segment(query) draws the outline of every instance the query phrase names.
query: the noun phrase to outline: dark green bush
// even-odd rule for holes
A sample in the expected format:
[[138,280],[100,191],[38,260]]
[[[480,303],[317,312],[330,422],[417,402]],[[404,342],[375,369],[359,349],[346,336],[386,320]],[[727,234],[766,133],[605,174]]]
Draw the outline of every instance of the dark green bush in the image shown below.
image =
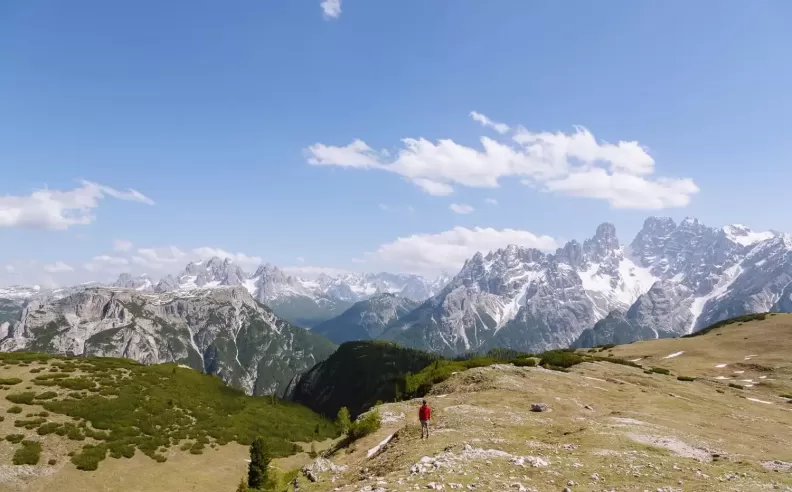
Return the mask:
[[21,442],[22,447],[16,450],[12,460],[15,465],[37,465],[39,461],[42,448],[39,442],[25,440]]
[[86,444],[81,451],[81,452],[72,456],[71,461],[79,470],[88,471],[92,471],[98,469],[98,464],[106,458],[107,450],[107,444],[94,445]]
[[359,439],[379,430],[381,423],[381,417],[378,410],[371,410],[363,416],[352,423],[348,432],[349,438],[353,441]]
[[21,413],[23,410],[21,407],[17,406],[11,406],[7,411],[8,413],[17,414]]
[[0,385],[7,385],[9,386],[18,384],[22,382],[22,379],[16,378],[0,378]]
[[20,442],[24,439],[24,435],[20,434],[9,434],[11,435],[7,435],[5,439],[10,442],[15,444]]
[[655,367],[651,369],[651,373],[666,375],[670,375],[670,370],[663,368]]
[[42,424],[37,430],[37,433],[42,436],[54,433],[61,427],[61,424],[56,423],[52,422]]
[[512,364],[518,367],[533,367],[537,366],[537,360],[534,358],[524,358],[522,359],[516,359],[512,361]]
[[553,350],[542,353],[539,365],[550,368],[568,368],[586,361],[584,357],[571,350]]
[[22,404],[32,404],[34,399],[36,395],[34,392],[26,392],[22,393],[9,394],[6,397],[7,400],[13,403]]
[[40,400],[48,400],[57,397],[57,393],[53,391],[49,391],[41,393],[35,396],[35,399]]
[[740,390],[744,389],[744,386],[739,384],[733,383],[729,383],[728,386],[735,389],[740,389]]
[[677,380],[681,381],[692,382],[690,381],[695,381],[696,379],[695,377],[683,376],[679,376],[678,375]]

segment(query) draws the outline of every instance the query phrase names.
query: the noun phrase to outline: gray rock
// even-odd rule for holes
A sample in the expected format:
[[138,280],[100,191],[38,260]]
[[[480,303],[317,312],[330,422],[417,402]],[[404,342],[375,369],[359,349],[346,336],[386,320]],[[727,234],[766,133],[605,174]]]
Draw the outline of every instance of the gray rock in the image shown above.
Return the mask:
[[217,375],[230,384],[250,394],[280,394],[295,375],[308,369],[331,354],[334,347],[325,339],[284,322],[263,305],[255,301],[244,287],[232,287],[202,290],[189,293],[156,294],[122,288],[90,287],[62,298],[41,298],[28,301],[19,320],[9,327],[7,336],[0,342],[0,351],[15,351],[20,350],[84,356],[127,357],[146,364],[176,362],[200,371]]
[[531,405],[531,411],[534,412],[545,412],[549,411],[549,407],[546,404],[542,403],[536,403]]

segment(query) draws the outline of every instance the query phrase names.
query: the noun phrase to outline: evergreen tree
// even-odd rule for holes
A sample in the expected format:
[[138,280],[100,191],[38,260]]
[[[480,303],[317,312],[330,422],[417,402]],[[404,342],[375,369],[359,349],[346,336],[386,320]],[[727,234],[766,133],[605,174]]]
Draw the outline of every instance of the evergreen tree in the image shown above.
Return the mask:
[[268,469],[270,461],[270,457],[267,451],[263,437],[257,437],[250,446],[250,461],[248,475],[248,486],[252,489],[261,489],[268,483]]
[[349,430],[351,426],[351,419],[349,411],[346,407],[342,407],[339,411],[337,415],[337,423],[340,428],[342,432],[346,434]]

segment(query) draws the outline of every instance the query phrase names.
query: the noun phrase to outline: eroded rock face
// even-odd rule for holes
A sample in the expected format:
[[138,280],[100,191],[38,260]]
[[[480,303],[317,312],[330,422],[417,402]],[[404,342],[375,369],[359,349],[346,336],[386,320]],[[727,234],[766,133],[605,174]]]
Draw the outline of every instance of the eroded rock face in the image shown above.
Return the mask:
[[792,237],[772,232],[758,233],[739,225],[711,228],[690,217],[678,224],[669,218],[651,217],[629,246],[619,243],[614,225],[607,223],[600,225],[593,236],[581,243],[572,240],[552,254],[512,245],[485,255],[480,253],[472,257],[442,291],[390,326],[383,336],[408,346],[439,352],[449,356],[501,347],[533,352],[573,345],[579,347],[683,335],[730,317],[755,312],[792,310]]
[[64,354],[130,358],[146,364],[172,362],[188,365],[194,369],[219,376],[230,384],[250,394],[280,394],[292,378],[329,356],[334,347],[323,338],[291,325],[275,316],[268,308],[254,300],[246,289],[239,287],[218,288],[185,293],[156,294],[128,289],[92,287],[61,298],[32,299],[26,305],[19,320],[10,326],[0,344],[1,351],[25,350]]

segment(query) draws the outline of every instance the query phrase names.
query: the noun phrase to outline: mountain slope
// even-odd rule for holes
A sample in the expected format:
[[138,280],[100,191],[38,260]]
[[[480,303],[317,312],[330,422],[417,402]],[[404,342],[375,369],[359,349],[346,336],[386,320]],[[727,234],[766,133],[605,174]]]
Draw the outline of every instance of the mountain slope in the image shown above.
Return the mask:
[[[456,373],[432,389],[426,397],[433,410],[429,439],[420,439],[421,431],[416,419],[419,402],[411,400],[377,406],[383,421],[382,429],[326,457],[342,468],[328,469],[311,480],[300,475],[297,486],[304,492],[383,490],[457,490],[600,491],[733,491],[792,490],[792,440],[785,430],[792,427],[789,399],[779,395],[792,393],[792,316],[778,315],[757,322],[735,323],[694,338],[655,340],[614,347],[616,357],[639,359],[644,368],[601,361],[581,363],[565,371],[497,364]],[[654,367],[670,369],[669,376],[645,370]],[[544,403],[548,411],[534,412],[531,405]]]
[[782,312],[792,311],[792,288],[792,239],[788,236],[775,233],[755,233],[741,225],[728,226],[718,229],[705,226],[694,219],[686,219],[677,226],[671,219],[649,218],[630,247],[645,268],[663,280],[656,283],[648,293],[638,298],[625,317],[615,314],[604,319],[574,342],[575,347],[584,347],[646,339],[678,336],[693,332],[721,320],[752,313],[773,311]]
[[571,345],[584,346],[683,335],[722,319],[753,312],[786,311],[792,307],[792,237],[772,232],[757,233],[738,225],[712,229],[689,217],[679,224],[668,218],[653,217],[646,220],[643,227],[629,246],[619,244],[613,224],[600,224],[593,237],[582,242],[571,241],[551,255],[513,245],[484,255],[479,253],[466,262],[459,274],[438,294],[393,324],[382,337],[408,346],[437,352],[448,356],[499,347],[535,352]]
[[[13,382],[0,400],[0,436],[14,436],[2,442],[0,491],[48,491],[70,492],[103,490],[148,492],[169,491],[224,491],[228,483],[236,483],[246,468],[245,457],[249,455],[248,445],[258,436],[265,436],[268,450],[272,457],[292,455],[300,448],[293,443],[332,438],[338,435],[335,425],[305,407],[273,398],[252,397],[228,386],[219,379],[173,364],[143,365],[127,359],[57,356],[16,352],[0,354],[3,379]],[[36,442],[42,450],[27,466],[13,466],[12,456],[26,446],[18,440]],[[41,398],[23,398],[24,394],[45,396]],[[25,413],[13,414],[15,405]]]
[[479,253],[467,261],[460,272],[443,291],[394,324],[382,337],[407,345],[450,355],[498,347],[507,347],[528,352],[569,345],[579,334],[613,309],[627,309],[637,297],[651,286],[655,279],[648,269],[638,266],[619,243],[612,224],[601,224],[593,237],[582,244],[572,241],[552,255],[514,245],[485,255]]
[[417,307],[418,303],[412,300],[388,293],[374,295],[368,299],[357,303],[340,315],[316,326],[313,331],[326,337],[335,343],[341,343],[354,340],[365,340],[379,337],[391,322],[407,314]]
[[60,299],[32,299],[25,307],[20,320],[9,328],[7,337],[0,341],[0,351],[37,351],[49,353],[129,358],[147,364],[167,362],[178,362],[203,372],[217,375],[230,384],[250,394],[271,394],[281,392],[295,375],[308,369],[331,354],[335,347],[324,338],[291,325],[275,316],[268,308],[254,300],[245,288],[233,287],[198,290],[188,293],[153,294],[128,289],[89,288]]
[[318,364],[295,380],[287,392],[287,397],[293,401],[300,403],[330,418],[334,418],[341,407],[346,406],[354,417],[379,401],[393,401],[395,397],[403,391],[404,375],[409,372],[418,372],[436,359],[434,355],[424,352],[404,348],[380,341],[345,342],[326,360]]

